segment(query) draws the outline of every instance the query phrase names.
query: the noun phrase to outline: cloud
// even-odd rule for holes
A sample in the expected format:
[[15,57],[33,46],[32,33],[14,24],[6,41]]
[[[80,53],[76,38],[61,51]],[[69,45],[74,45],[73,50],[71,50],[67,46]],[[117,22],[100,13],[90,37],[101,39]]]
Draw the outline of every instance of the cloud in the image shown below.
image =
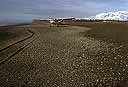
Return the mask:
[[128,8],[127,6],[128,1],[126,0],[118,0],[120,1],[114,0],[81,0],[3,0],[1,4],[0,2],[0,12],[1,10],[0,18],[7,17],[20,18],[29,19],[37,17],[48,17],[52,16],[57,17],[65,17],[69,16],[80,17],[92,16],[98,13],[103,12],[107,12],[115,10],[124,10]]
[[[42,17],[85,17],[85,13],[80,11],[67,10],[63,9],[41,9],[39,10],[40,9],[33,11],[29,11],[24,14],[27,14],[36,15],[36,16],[44,18]],[[88,13],[86,13],[86,15],[91,15]]]
[[112,6],[111,5],[107,3],[104,3],[100,2],[102,3],[91,1],[87,2],[86,2],[85,6],[86,6],[93,9],[101,9],[104,8]]

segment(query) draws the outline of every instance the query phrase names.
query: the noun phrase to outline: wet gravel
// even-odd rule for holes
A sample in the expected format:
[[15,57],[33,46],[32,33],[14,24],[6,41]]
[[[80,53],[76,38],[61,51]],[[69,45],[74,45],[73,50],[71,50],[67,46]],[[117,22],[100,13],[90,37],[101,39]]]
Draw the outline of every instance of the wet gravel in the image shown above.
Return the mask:
[[111,42],[106,42],[92,38],[88,37],[83,37],[79,35],[79,32],[84,32],[89,29],[85,28],[79,27],[62,27],[54,28],[56,27],[52,27],[50,28],[44,28],[36,29],[34,30],[38,32],[39,37],[31,44],[25,49],[14,57],[4,65],[0,66],[0,87],[127,87],[128,71],[128,54],[123,54],[121,49],[123,48],[123,45],[117,46],[115,45]]

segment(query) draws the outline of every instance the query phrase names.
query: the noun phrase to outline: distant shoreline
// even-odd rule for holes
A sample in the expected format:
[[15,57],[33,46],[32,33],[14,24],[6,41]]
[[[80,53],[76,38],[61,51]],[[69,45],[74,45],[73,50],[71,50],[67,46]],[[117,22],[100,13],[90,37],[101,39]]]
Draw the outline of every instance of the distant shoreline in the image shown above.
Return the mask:
[[31,24],[29,23],[16,23],[12,24],[0,24],[0,27],[7,26],[13,26],[20,25]]
[[0,26],[9,26],[6,24],[0,24]]

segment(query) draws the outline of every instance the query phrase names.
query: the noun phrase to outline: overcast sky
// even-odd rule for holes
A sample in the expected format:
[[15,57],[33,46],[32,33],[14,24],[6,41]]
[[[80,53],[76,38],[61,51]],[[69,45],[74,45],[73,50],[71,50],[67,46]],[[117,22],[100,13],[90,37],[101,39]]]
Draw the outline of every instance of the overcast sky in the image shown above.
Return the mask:
[[113,11],[125,11],[123,10],[127,11],[128,7],[128,0],[1,0],[0,5],[0,20],[9,19],[26,20],[30,20],[34,18],[40,18],[57,17],[78,17],[82,18],[90,16],[93,16],[97,14],[97,13]]

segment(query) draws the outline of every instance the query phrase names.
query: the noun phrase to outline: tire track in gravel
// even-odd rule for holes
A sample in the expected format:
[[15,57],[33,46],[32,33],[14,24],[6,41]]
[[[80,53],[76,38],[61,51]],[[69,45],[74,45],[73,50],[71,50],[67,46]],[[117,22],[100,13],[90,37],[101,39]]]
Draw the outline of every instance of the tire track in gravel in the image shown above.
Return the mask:
[[128,63],[125,57],[124,57],[117,52],[117,53],[113,50],[117,48],[111,43],[104,42],[99,40],[95,40],[94,38],[84,37],[80,37],[78,33],[83,31],[84,30],[79,28],[81,27],[75,28],[74,27],[70,28],[67,27],[63,29],[47,29],[46,32],[42,29],[38,29],[40,30],[40,34],[39,38],[34,41],[34,42],[21,52],[17,55],[15,57],[14,55],[12,60],[0,67],[0,85],[1,83],[3,87],[11,87],[9,86],[16,87],[125,87],[123,86],[117,86],[126,79],[128,72]]
[[34,32],[30,30],[27,31],[30,33],[31,33],[31,35],[23,39],[12,44],[7,46],[7,47],[0,49],[0,52],[5,50],[11,47],[12,46],[24,41],[34,36]]
[[[0,57],[0,66],[3,65],[5,62],[9,61],[14,56],[19,53],[19,52],[22,51],[23,49],[26,48],[28,45],[31,44],[37,37],[36,38],[33,38],[35,36],[35,32],[32,31],[32,30],[29,29],[27,30],[31,35],[28,36],[29,36],[10,45],[9,45],[8,46],[0,50],[0,55],[4,55],[2,57]],[[10,52],[9,54],[7,54],[8,53],[8,49],[9,51],[13,51],[13,53]],[[18,48],[14,50],[14,51],[12,50],[13,48]],[[27,41],[27,44],[25,43],[25,46],[24,43],[25,41]],[[23,45],[21,47],[20,44],[22,44],[23,43]],[[30,41],[27,40],[31,39]],[[17,47],[19,45],[20,47]],[[32,38],[32,39],[31,39]],[[11,53],[11,54],[10,54]],[[5,54],[6,54],[6,55]],[[10,55],[9,54],[10,54]]]

